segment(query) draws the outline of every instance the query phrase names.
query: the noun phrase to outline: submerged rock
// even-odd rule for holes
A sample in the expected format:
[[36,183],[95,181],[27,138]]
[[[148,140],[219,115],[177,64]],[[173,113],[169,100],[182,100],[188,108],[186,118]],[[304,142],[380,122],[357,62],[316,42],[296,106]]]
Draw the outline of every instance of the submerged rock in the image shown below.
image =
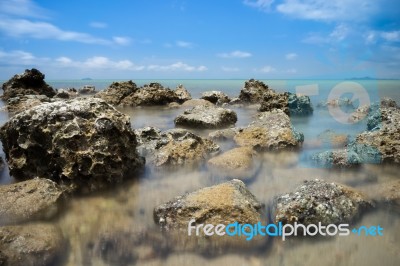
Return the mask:
[[154,211],[154,219],[157,224],[167,229],[178,228],[187,230],[188,222],[192,219],[196,220],[194,224],[207,223],[215,225],[220,224],[228,224],[233,222],[254,224],[260,221],[261,217],[262,205],[246,187],[242,181],[235,179],[232,181],[205,188],[177,197],[170,201],[155,208]]
[[34,68],[30,69],[32,70],[26,69],[24,73],[15,75],[9,80],[2,85],[3,92],[2,99],[7,100],[14,97],[26,95],[44,95],[48,97],[52,97],[56,94],[55,90],[44,81],[45,75],[38,70]]
[[178,98],[178,102],[182,103],[192,99],[191,95],[185,87],[181,84],[177,86],[174,92]]
[[0,262],[4,265],[55,265],[60,257],[65,254],[65,245],[61,230],[57,227],[47,224],[29,224],[31,225],[17,226],[6,226],[0,227]]
[[232,127],[232,128],[223,129],[214,131],[210,133],[209,133],[208,137],[212,140],[223,140],[221,141],[229,140],[233,140],[234,136],[238,133],[239,129],[239,128]]
[[211,102],[214,104],[221,105],[225,103],[229,103],[230,102],[230,98],[224,93],[220,91],[205,91],[207,92],[203,92],[202,95],[201,99],[203,99]]
[[210,159],[207,164],[211,171],[214,176],[232,178],[236,178],[244,181],[252,178],[256,173],[261,165],[259,161],[256,161],[257,154],[252,148],[248,147],[239,147],[225,152],[217,156]]
[[124,98],[138,90],[137,85],[131,80],[124,82],[113,82],[109,87],[104,90],[97,93],[95,97],[101,98],[109,104],[116,105],[120,104],[121,102]]
[[370,190],[374,192],[372,192],[372,198],[375,202],[380,203],[387,205],[400,212],[400,180],[393,180],[395,181],[386,182],[382,184],[377,184],[370,188]]
[[79,99],[55,102],[37,106],[16,115],[0,129],[0,136],[9,166],[11,175],[18,179],[27,179],[39,176],[88,188],[92,190],[107,186],[108,184],[122,181],[125,176],[142,169],[144,161],[136,152],[136,137],[130,126],[130,119],[102,100],[94,98]]
[[275,200],[275,209],[274,218],[276,223],[281,222],[284,224],[297,222],[305,225],[314,224],[318,225],[319,221],[323,225],[344,223],[350,222],[359,216],[363,210],[372,206],[370,202],[360,193],[351,188],[341,184],[331,183],[316,179],[311,181],[305,181],[304,184],[296,188],[293,192],[279,196]]
[[281,110],[274,110],[270,112],[264,112],[259,115],[257,120],[253,122],[245,128],[239,130],[239,131],[234,138],[235,142],[240,146],[250,146],[257,150],[265,151],[268,150],[275,150],[289,148],[295,148],[300,146],[304,140],[303,134],[296,131],[292,125],[289,117]]
[[352,100],[346,97],[343,98],[333,99],[325,101],[322,101],[317,104],[317,107],[321,108],[332,107],[342,107],[349,108],[353,109],[354,107]]
[[56,214],[58,210],[58,204],[62,195],[61,189],[52,181],[47,179],[35,178],[35,179],[8,185],[4,185],[0,186],[0,225],[20,223],[20,222],[31,221],[37,219],[50,218]]
[[333,147],[342,147],[346,145],[349,141],[349,135],[343,134],[339,134],[332,130],[325,130],[317,136],[320,141],[325,144],[331,145]]
[[188,127],[195,128],[219,128],[228,127],[234,125],[237,121],[237,116],[235,112],[229,109],[222,108],[218,108],[202,106],[196,106],[192,108],[184,111],[184,113],[176,117],[174,121],[176,126]]
[[209,101],[202,99],[192,99],[184,102],[181,106],[183,107],[187,107],[204,106],[209,106],[214,107],[214,104]]

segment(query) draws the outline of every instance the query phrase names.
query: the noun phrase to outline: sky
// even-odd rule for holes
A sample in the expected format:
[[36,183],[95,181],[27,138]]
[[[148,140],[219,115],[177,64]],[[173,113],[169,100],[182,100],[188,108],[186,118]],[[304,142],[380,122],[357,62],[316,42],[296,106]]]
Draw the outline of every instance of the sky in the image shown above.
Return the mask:
[[75,0],[63,1],[41,0],[0,0],[0,79],[8,79],[15,74],[34,67],[46,74],[46,79],[79,79],[83,78],[106,79],[183,79],[187,78],[204,79],[248,79],[347,78],[368,76],[378,78],[400,78],[400,0],[394,0],[184,0],[119,0],[107,1]]

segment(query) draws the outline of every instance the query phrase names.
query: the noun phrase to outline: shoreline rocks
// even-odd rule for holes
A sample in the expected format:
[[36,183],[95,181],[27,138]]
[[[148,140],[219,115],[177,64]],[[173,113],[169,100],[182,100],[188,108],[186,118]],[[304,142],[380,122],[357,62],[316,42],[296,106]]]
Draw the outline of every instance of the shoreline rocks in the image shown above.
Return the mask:
[[205,91],[207,92],[203,92],[201,98],[202,99],[212,102],[213,104],[220,105],[227,103],[229,103],[231,100],[226,94],[220,91]]
[[130,121],[129,117],[121,113],[101,99],[91,98],[78,98],[73,100],[50,103],[37,106],[16,115],[0,129],[0,136],[9,166],[11,175],[18,179],[30,179],[35,175],[51,179],[78,188],[86,188],[92,191],[109,185],[107,184],[120,182],[131,173],[138,172],[143,168],[144,161],[136,152],[136,137],[130,126]]
[[185,110],[184,113],[176,117],[174,121],[176,126],[179,126],[193,128],[221,128],[228,127],[234,125],[237,121],[237,116],[235,112],[229,109],[218,107],[196,106],[192,108]]
[[331,183],[322,180],[314,179],[316,180],[306,181],[301,185],[296,188],[293,192],[279,196],[275,199],[274,208],[275,208],[274,219],[275,223],[282,222],[283,224],[296,222],[305,225],[322,223],[322,225],[335,224],[350,222],[359,217],[364,209],[372,207],[372,203],[365,198],[361,193],[351,188],[341,184]]
[[22,222],[33,221],[31,220],[51,218],[58,212],[58,204],[61,201],[63,192],[57,185],[55,182],[47,179],[36,178],[34,179],[8,185],[0,185],[0,225],[14,224]]

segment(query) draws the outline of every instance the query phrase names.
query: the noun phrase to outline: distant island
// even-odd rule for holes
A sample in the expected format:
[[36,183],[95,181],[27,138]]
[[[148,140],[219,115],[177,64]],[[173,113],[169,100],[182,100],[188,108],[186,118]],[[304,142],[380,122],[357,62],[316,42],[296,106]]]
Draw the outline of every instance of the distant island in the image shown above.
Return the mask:
[[83,78],[80,80],[92,80],[92,78],[86,77],[87,78]]

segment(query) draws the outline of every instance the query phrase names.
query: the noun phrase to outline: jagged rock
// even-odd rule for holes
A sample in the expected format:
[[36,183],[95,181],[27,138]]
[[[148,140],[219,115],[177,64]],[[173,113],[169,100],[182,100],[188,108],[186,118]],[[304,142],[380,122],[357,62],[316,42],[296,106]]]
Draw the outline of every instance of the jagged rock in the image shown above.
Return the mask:
[[95,86],[93,85],[85,85],[77,91],[81,94],[92,94],[96,92]]
[[2,85],[2,88],[4,92],[2,96],[2,100],[7,100],[14,97],[26,95],[45,95],[49,97],[53,97],[56,93],[53,88],[44,81],[45,75],[38,70],[34,68],[30,69],[32,70],[26,69],[24,73],[15,75],[9,80]]
[[154,219],[157,224],[165,228],[179,228],[187,230],[188,223],[191,219],[195,219],[195,224],[226,224],[237,222],[243,224],[254,224],[260,221],[261,217],[262,205],[246,187],[242,181],[235,179],[232,181],[205,188],[177,197],[170,201],[155,208],[154,211]]
[[203,92],[202,95],[201,99],[203,99],[212,102],[213,104],[222,105],[222,104],[230,102],[230,98],[224,93],[220,91],[205,91],[207,92]]
[[232,140],[239,130],[239,128],[232,127],[232,128],[223,129],[214,131],[210,133],[209,133],[208,137],[212,140]]
[[225,152],[217,156],[210,159],[207,164],[211,171],[214,176],[222,177],[235,178],[239,179],[244,181],[253,178],[257,171],[258,171],[261,164],[256,160],[257,154],[252,148],[248,147],[239,147]]
[[61,199],[62,193],[61,189],[52,180],[35,178],[35,179],[8,185],[4,185],[0,186],[0,225],[20,223],[20,222],[31,221],[37,219],[50,218],[56,214],[58,210],[58,203]]
[[185,102],[192,99],[191,95],[187,90],[182,84],[181,84],[177,86],[174,92],[178,98],[178,102],[181,103]]
[[288,102],[288,106],[290,114],[288,115],[293,115],[304,116],[309,115],[313,113],[313,109],[310,98],[308,96],[304,95],[298,95],[290,93],[289,92]]
[[18,179],[27,179],[36,176],[52,179],[59,182],[71,183],[79,188],[88,188],[92,190],[106,186],[111,183],[120,182],[127,175],[142,169],[144,161],[136,152],[136,138],[130,126],[130,121],[129,117],[121,113],[101,99],[91,98],[76,99],[43,104],[20,113],[15,116],[0,129],[0,136],[9,166],[11,175]]
[[319,221],[323,225],[345,223],[350,222],[359,216],[364,209],[372,206],[370,201],[366,200],[364,196],[360,193],[351,188],[344,185],[333,183],[329,183],[322,180],[314,179],[316,180],[306,181],[292,192],[276,197],[274,206],[275,210],[274,217],[276,223],[281,222],[284,224],[297,222],[305,225],[314,224],[318,225]]
[[292,125],[288,116],[281,110],[276,109],[270,112],[264,112],[259,115],[257,120],[253,122],[248,126],[239,130],[239,131],[234,138],[235,142],[240,146],[250,146],[257,150],[273,150],[299,147],[304,140],[303,134],[296,131]]
[[280,109],[288,115],[290,115],[289,107],[288,103],[289,93],[285,92],[286,93],[277,93],[272,90],[268,90],[270,91],[265,92],[261,101],[261,105],[259,109],[260,112],[271,111],[276,109]]
[[31,225],[17,226],[6,226],[0,227],[0,259],[1,265],[25,265],[29,266],[40,265],[54,265],[58,263],[61,256],[64,255],[66,249],[61,230],[57,227],[47,224],[29,224]]
[[235,112],[229,109],[221,108],[216,108],[204,106],[196,106],[192,108],[184,111],[184,113],[176,117],[174,121],[176,126],[179,126],[195,128],[221,128],[230,126],[235,124],[237,120],[237,116]]
[[186,101],[180,106],[185,107],[192,107],[205,105],[203,106],[209,106],[213,107],[215,105],[209,101],[202,99],[192,99],[187,101]]
[[44,103],[47,103],[56,101],[56,99],[50,98],[44,95],[24,95],[16,97],[10,98],[9,98],[5,107],[6,110],[12,115],[29,109],[35,106],[37,106]]
[[137,85],[131,80],[124,82],[113,82],[109,87],[104,90],[97,93],[95,97],[101,98],[102,99],[108,103],[113,105],[117,105],[121,103],[121,102],[124,98],[138,90]]
[[244,86],[245,87],[241,89],[239,96],[240,101],[243,103],[259,103],[263,100],[264,96],[264,94],[270,91],[271,91],[268,87],[267,85],[260,81],[252,79],[251,79],[247,81],[246,81]]
[[157,83],[151,83],[148,85],[143,86],[145,87],[140,88],[133,93],[125,97],[120,103],[121,105],[132,106],[145,106],[162,105],[166,105],[172,102],[177,102],[180,100],[173,90],[168,88],[164,88],[161,84]]
[[[155,165],[156,167],[167,166],[176,166],[186,164],[193,164],[198,163],[219,152],[219,146],[212,141],[207,139],[204,139],[186,130],[180,129],[174,129],[162,133],[159,139],[148,142],[145,147],[147,150],[148,154],[152,154],[149,159],[149,163]],[[152,152],[154,146],[154,152]]]
[[4,171],[5,167],[5,163],[3,158],[1,156],[0,158],[0,173],[2,173]]

